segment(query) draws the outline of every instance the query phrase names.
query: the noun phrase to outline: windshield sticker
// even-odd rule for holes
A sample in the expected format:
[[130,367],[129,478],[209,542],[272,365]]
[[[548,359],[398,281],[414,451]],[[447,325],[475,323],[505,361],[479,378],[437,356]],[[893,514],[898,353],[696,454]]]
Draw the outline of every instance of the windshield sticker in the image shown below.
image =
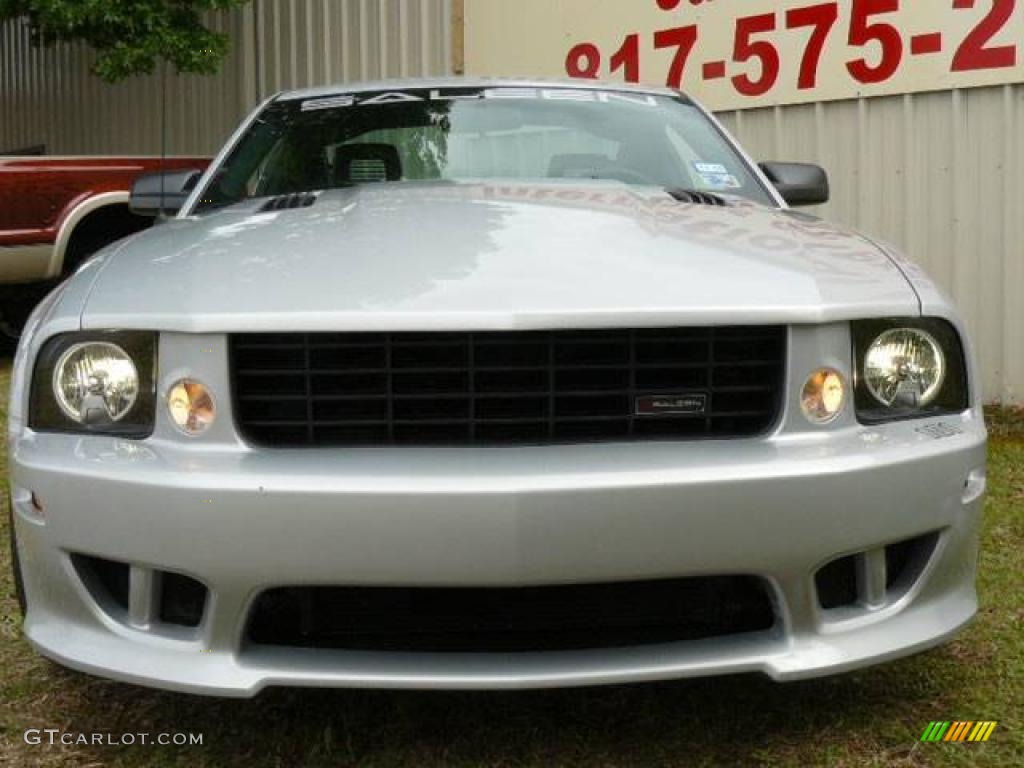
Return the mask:
[[360,105],[389,104],[398,103],[419,102],[423,102],[422,98],[412,94],[397,92],[387,92],[360,101]]
[[301,106],[301,111],[313,111],[318,110],[352,106],[355,102],[355,97],[349,93],[345,95],[336,96],[325,98],[321,98],[304,101]]
[[741,183],[723,164],[714,163],[694,162],[693,166],[699,179],[707,188],[720,189],[735,189],[743,187]]
[[617,103],[645,107],[658,107],[658,99],[650,94],[589,90],[585,89],[508,87],[510,88],[489,88],[468,92],[464,89],[434,89],[424,92],[375,92],[337,95],[306,100],[301,103],[302,112],[359,106],[368,106],[401,103],[432,101],[493,100],[525,100],[569,101],[599,103]]

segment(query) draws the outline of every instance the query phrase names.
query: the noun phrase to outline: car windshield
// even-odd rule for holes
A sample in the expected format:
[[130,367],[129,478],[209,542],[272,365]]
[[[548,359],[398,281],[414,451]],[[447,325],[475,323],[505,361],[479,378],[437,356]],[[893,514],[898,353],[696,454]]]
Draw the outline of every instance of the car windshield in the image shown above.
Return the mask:
[[684,97],[599,89],[496,87],[361,92],[274,101],[258,116],[215,173],[194,209],[197,213],[252,198],[379,182],[514,180],[607,180],[639,185],[686,189],[741,196],[769,205],[775,202],[713,122]]

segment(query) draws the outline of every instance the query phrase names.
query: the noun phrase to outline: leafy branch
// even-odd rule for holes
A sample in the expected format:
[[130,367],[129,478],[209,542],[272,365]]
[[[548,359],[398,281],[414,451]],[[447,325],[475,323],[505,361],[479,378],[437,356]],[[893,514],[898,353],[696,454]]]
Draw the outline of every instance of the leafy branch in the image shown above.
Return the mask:
[[231,48],[228,36],[204,26],[202,15],[208,11],[223,10],[243,5],[250,0],[0,0],[0,20],[23,19],[29,25],[32,43],[43,46],[64,42],[85,42],[98,53],[92,70],[107,82],[116,82],[132,75],[152,73],[159,62],[164,61],[174,66],[179,73],[214,74]]

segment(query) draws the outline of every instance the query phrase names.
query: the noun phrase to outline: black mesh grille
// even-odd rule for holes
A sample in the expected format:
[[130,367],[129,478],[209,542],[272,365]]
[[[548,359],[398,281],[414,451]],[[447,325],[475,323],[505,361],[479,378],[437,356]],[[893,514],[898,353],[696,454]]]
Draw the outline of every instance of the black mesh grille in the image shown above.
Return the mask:
[[722,327],[558,332],[470,333],[238,334],[230,338],[236,417],[241,433],[251,442],[274,446],[547,443],[755,436],[775,423],[781,404],[786,335],[783,327]]
[[314,587],[276,588],[262,593],[254,604],[248,626],[248,639],[255,644],[357,650],[431,652],[510,652],[620,647],[675,642],[767,630],[774,625],[774,613],[768,592],[760,578],[741,576],[718,576],[642,582],[514,588],[432,588]]

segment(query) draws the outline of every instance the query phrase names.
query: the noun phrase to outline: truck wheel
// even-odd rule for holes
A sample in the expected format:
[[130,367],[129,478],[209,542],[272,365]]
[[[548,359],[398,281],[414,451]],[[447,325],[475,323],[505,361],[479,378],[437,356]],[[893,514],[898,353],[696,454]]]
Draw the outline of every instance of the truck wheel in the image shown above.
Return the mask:
[[62,279],[68,276],[86,259],[107,245],[151,226],[153,220],[132,214],[127,205],[116,204],[103,207],[89,214],[79,222],[71,234],[64,256],[63,271],[60,278],[34,283],[0,286],[0,355],[10,354],[14,348],[26,321],[34,308]]
[[7,318],[6,314],[0,311],[0,356],[9,356],[14,354],[23,324]]
[[63,268],[63,276],[68,276],[87,258],[111,243],[150,227],[154,223],[152,219],[132,214],[127,205],[115,204],[103,207],[89,214],[79,222],[72,233],[64,255]]
[[57,281],[47,281],[43,282],[0,286],[0,355],[13,352],[25,323],[35,306],[57,285]]

